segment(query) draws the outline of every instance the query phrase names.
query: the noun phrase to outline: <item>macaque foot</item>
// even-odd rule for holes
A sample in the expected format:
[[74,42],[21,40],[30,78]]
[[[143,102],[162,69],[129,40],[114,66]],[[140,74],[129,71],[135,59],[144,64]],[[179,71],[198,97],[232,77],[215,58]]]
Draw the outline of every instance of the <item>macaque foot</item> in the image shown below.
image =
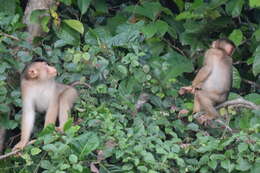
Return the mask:
[[61,127],[55,127],[55,129],[56,131],[62,133],[60,132],[64,132],[63,131]]
[[185,87],[181,87],[179,91],[179,94],[182,95],[186,94],[187,93],[193,93],[193,87],[191,86],[187,86]]
[[197,121],[201,124],[205,126],[208,126],[211,122],[211,121],[213,118],[207,115],[201,115],[201,116],[197,118]]
[[21,141],[15,145],[12,150],[13,151],[22,150],[24,148],[26,148],[24,147],[28,144],[25,142]]

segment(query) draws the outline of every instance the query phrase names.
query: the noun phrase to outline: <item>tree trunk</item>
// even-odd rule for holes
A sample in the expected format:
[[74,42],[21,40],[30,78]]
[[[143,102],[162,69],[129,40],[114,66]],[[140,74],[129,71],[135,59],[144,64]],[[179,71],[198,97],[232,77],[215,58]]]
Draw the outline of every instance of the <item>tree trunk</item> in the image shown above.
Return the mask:
[[30,22],[30,16],[32,12],[32,11],[42,9],[40,10],[44,10],[49,9],[53,2],[53,0],[29,0],[29,1],[26,7],[23,20],[24,20],[24,22],[27,26],[27,31],[28,31],[30,35],[28,39],[28,40],[31,44],[33,40],[36,36],[42,36],[43,32],[40,25],[39,24],[35,24]]
[[5,132],[6,130],[4,128],[0,128],[0,153],[2,153],[4,146]]

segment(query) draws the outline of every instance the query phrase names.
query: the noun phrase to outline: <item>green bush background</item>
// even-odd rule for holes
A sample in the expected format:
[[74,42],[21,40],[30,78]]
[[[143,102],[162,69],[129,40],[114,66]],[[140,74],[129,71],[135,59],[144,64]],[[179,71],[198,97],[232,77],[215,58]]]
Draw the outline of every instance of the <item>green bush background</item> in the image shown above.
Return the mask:
[[[192,1],[174,0],[135,1],[117,0],[61,0],[49,10],[34,11],[31,16],[31,22],[38,22],[46,33],[43,37],[34,39],[34,46],[26,41],[28,35],[22,22],[23,12],[23,1],[15,0],[0,0],[0,22],[0,126],[8,130],[5,145],[7,154],[20,137],[12,137],[19,131],[21,114],[21,97],[19,85],[19,75],[27,62],[36,57],[47,58],[59,71],[58,81],[68,83],[78,80],[89,83],[92,88],[77,87],[80,97],[72,113],[73,120],[67,122],[64,134],[57,133],[52,125],[42,130],[43,116],[38,116],[33,136],[38,139],[36,143],[26,148],[20,157],[11,157],[0,161],[0,172],[29,173],[35,172],[56,173],[98,172],[102,173],[123,172],[142,172],[146,173],[167,172],[171,173],[196,172],[206,173],[213,172],[243,172],[260,173],[260,148],[260,110],[254,110],[229,108],[221,111],[222,115],[228,114],[227,124],[236,131],[232,133],[220,128],[213,129],[199,126],[192,116],[193,96],[179,96],[178,91],[181,86],[189,85],[197,70],[202,65],[203,54],[213,40],[220,38],[229,38],[238,46],[234,54],[233,87],[229,99],[241,97],[260,105],[259,85],[260,61],[260,0],[196,0]],[[150,97],[149,101],[143,105],[142,110],[135,115],[135,105],[141,93],[148,93]],[[41,14],[51,14],[41,18]]]

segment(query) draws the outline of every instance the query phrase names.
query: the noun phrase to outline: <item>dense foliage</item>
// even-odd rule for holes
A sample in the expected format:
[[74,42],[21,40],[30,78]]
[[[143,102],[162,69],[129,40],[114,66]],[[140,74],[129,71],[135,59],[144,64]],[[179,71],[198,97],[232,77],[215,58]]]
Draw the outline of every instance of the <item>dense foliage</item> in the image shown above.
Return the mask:
[[[24,10],[20,0],[0,0],[0,4],[6,4],[0,8],[0,126],[8,129],[5,152],[10,152],[11,148],[20,138],[16,136],[19,132],[21,115],[21,95],[19,85],[19,75],[25,64],[35,57],[47,58],[59,71],[58,81],[68,83],[78,80],[89,83],[92,88],[77,87],[80,97],[72,113],[73,118],[65,125],[65,134],[57,133],[52,125],[42,130],[43,116],[38,116],[33,137],[37,137],[37,142],[27,147],[20,157],[11,157],[0,161],[0,173],[15,172],[23,173],[42,172],[46,173],[85,172],[147,172],[151,173],[162,172],[199,172],[203,173],[214,172],[247,172],[256,173],[260,172],[260,135],[260,110],[240,109],[235,108],[221,109],[220,113],[235,133],[231,133],[223,128],[208,128],[198,125],[192,116],[193,99],[191,95],[179,96],[178,91],[181,86],[189,85],[197,69],[201,66],[204,52],[213,40],[224,37],[231,39],[238,46],[234,55],[233,87],[230,99],[241,97],[260,105],[259,87],[260,57],[260,2],[256,0],[196,0],[192,1],[174,0],[134,1],[116,0],[60,0],[49,10],[37,10],[32,13],[30,21],[40,23],[46,33],[43,37],[35,39],[33,46],[26,41],[28,34],[22,21]],[[149,94],[149,99],[138,112],[134,109],[139,97],[143,93]]]

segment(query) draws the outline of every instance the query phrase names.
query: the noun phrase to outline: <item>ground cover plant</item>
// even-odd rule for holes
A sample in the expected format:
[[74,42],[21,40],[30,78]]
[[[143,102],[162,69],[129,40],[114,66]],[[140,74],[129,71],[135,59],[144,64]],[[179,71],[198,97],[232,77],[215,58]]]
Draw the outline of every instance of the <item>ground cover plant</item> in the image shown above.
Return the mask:
[[0,131],[5,128],[4,153],[10,152],[13,145],[19,140],[21,112],[21,96],[19,84],[19,76],[26,63],[37,57],[45,58],[57,68],[59,73],[57,80],[66,83],[76,81],[87,82],[92,87],[77,86],[80,96],[69,119],[64,128],[64,133],[57,133],[52,125],[42,130],[43,116],[38,115],[32,138],[38,138],[35,143],[29,146],[17,157],[11,156],[0,160],[0,173],[28,173],[37,172],[52,173],[83,172],[106,173],[119,172],[170,173],[199,172],[203,173],[214,172],[222,173],[229,172],[243,172],[260,173],[260,135],[260,110],[229,106],[220,109],[221,119],[226,125],[215,123],[216,129],[199,125],[192,115],[193,99],[192,95],[179,96],[178,91],[182,86],[189,85],[203,61],[203,54],[213,40],[220,38],[228,38],[234,42],[237,48],[233,56],[233,86],[228,100],[242,98],[260,106],[260,2],[256,0],[196,0],[192,1],[174,0],[128,0],[58,0],[47,10],[35,10],[30,17],[30,21],[41,25],[44,34],[34,39],[33,44],[27,41],[29,34],[22,19],[27,1],[17,0],[0,1],[4,5],[0,8]]

